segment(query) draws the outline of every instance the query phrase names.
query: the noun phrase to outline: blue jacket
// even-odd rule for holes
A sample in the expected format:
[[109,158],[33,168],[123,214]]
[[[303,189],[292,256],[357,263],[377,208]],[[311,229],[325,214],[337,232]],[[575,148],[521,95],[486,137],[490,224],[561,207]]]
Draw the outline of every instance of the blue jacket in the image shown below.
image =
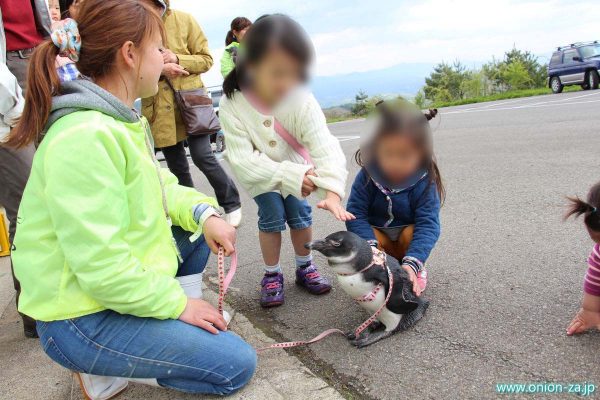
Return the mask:
[[[347,206],[347,210],[355,215],[357,219],[346,222],[347,229],[366,240],[376,240],[372,227],[400,227],[415,224],[412,242],[407,251],[406,257],[412,257],[424,264],[440,236],[440,222],[439,217],[440,201],[436,185],[422,172],[416,174],[401,187],[394,188],[394,193],[388,196],[379,189],[363,167],[354,180]],[[382,185],[389,188],[383,181],[377,180]],[[392,213],[388,212],[390,204]]]

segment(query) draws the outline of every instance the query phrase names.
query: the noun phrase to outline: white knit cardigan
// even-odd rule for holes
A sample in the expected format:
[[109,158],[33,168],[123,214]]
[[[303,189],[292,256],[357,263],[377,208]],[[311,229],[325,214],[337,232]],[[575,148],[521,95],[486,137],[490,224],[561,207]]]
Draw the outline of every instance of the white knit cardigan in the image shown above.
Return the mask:
[[312,94],[304,90],[298,90],[274,110],[274,115],[261,114],[249,103],[241,92],[236,91],[230,100],[224,96],[221,100],[219,112],[221,124],[225,133],[226,147],[225,156],[238,180],[253,197],[267,192],[278,191],[285,197],[292,195],[301,199],[302,182],[306,172],[314,166],[305,164],[303,158],[274,131],[274,117],[307,149],[313,162],[317,177],[310,177],[318,188],[317,195],[324,199],[327,190],[333,192],[344,198],[347,173],[346,160],[338,140],[329,132],[323,112]]

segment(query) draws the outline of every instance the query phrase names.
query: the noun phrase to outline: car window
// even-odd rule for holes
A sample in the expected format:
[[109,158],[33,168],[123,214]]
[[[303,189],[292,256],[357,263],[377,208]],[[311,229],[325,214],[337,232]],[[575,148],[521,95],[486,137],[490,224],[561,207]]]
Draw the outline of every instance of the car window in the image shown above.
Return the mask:
[[596,44],[592,45],[582,46],[580,49],[581,54],[583,58],[596,57],[600,56],[600,44]]
[[579,52],[578,54],[577,50],[571,49],[573,50],[566,50],[564,53],[563,63],[568,64],[576,63],[578,61],[574,61],[573,58],[574,57],[579,57]]
[[555,52],[552,56],[550,63],[551,64],[558,64],[562,63],[562,52]]

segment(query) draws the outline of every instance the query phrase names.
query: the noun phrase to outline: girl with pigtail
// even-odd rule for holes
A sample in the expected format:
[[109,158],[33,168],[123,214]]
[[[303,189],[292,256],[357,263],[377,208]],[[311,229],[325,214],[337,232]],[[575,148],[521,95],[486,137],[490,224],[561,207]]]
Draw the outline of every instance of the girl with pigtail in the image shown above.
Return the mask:
[[590,189],[586,201],[576,197],[569,197],[570,205],[565,218],[572,216],[578,217],[583,216],[585,226],[590,237],[595,243],[588,259],[588,269],[585,277],[583,289],[584,293],[581,307],[567,329],[567,335],[577,334],[593,328],[600,329],[600,181]]
[[248,18],[242,17],[237,17],[232,20],[229,31],[227,32],[225,42],[225,48],[221,60],[221,73],[224,79],[234,69],[241,43],[244,38],[246,33],[252,24],[252,23]]

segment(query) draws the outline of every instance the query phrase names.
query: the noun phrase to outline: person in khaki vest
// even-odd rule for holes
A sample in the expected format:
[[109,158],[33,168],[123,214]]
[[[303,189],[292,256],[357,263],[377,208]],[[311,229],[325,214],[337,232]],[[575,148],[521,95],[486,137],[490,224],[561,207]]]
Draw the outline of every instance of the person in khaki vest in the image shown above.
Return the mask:
[[147,0],[162,16],[167,33],[167,43],[163,52],[164,66],[158,94],[153,97],[142,99],[142,113],[150,120],[155,147],[161,149],[165,157],[168,167],[179,180],[182,185],[193,187],[193,182],[190,172],[184,145],[185,140],[187,139],[193,162],[205,175],[213,188],[219,204],[225,210],[225,219],[235,227],[241,223],[241,204],[239,194],[235,184],[222,168],[212,151],[209,136],[186,136],[185,128],[174,100],[174,95],[166,80],[170,80],[176,90],[186,90],[204,87],[200,75],[208,71],[213,65],[213,59],[210,54],[207,39],[195,19],[189,14],[170,8],[169,0]]

